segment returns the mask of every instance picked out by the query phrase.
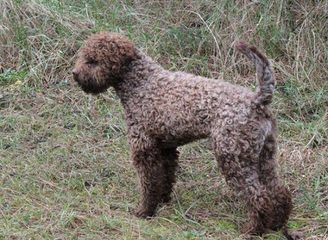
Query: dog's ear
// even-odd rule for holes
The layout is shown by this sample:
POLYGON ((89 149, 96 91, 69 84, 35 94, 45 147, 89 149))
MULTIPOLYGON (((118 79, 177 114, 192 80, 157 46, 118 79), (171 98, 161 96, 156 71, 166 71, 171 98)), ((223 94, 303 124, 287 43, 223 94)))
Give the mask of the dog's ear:
POLYGON ((122 56, 123 57, 122 61, 126 63, 127 62, 129 62, 136 58, 136 50, 134 44, 126 37, 121 35, 115 34, 113 34, 112 38, 117 44, 117 48, 118 54, 122 56))

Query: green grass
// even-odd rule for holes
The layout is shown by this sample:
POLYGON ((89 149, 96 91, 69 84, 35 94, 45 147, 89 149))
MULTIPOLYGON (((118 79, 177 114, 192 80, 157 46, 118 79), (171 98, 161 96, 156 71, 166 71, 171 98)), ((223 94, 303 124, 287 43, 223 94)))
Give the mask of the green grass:
MULTIPOLYGON (((233 51, 233 42, 241 38, 257 45, 272 58, 277 80, 277 89, 272 107, 276 114, 279 128, 279 151, 277 156, 281 166, 281 175, 293 193, 294 208, 289 224, 290 229, 301 231, 308 239, 326 239, 328 235, 328 160, 328 91, 327 76, 328 48, 326 31, 327 21, 327 1, 237 1, 143 1, 89 1, 5 0, 0 2, 0 134, 0 239, 237 239, 244 239, 239 230, 246 217, 243 203, 229 190, 218 171, 207 141, 200 141, 181 148, 180 167, 172 204, 160 207, 156 218, 148 221, 135 218, 130 212, 137 205, 139 194, 136 173, 130 161, 123 110, 115 94, 111 91, 96 97, 86 95, 73 84, 71 73, 75 53, 89 34, 102 30, 122 32, 167 69, 186 71, 205 76, 225 79, 254 89, 254 69, 249 62, 233 51)), ((285 239, 280 232, 273 232, 257 239, 285 239)))

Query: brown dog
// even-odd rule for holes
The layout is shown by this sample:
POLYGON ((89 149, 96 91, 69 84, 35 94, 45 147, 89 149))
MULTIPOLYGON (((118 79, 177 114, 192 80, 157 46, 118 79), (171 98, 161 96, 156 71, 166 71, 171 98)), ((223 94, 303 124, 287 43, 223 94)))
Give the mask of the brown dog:
POLYGON ((219 166, 228 184, 241 195, 249 207, 250 222, 243 231, 260 234, 269 229, 275 230, 283 227, 288 221, 292 206, 290 193, 278 177, 275 157, 276 149, 276 123, 269 108, 272 98, 275 82, 269 62, 255 47, 250 47, 241 41, 236 48, 250 59, 256 66, 258 77, 258 86, 255 92, 243 87, 219 80, 210 79, 182 72, 171 72, 164 69, 141 51, 127 38, 118 34, 104 32, 92 35, 81 49, 73 72, 75 80, 85 92, 96 94, 106 91, 110 86, 114 88, 124 107, 133 162, 139 174, 141 185, 141 203, 135 214, 140 217, 148 217, 153 215, 159 203, 169 201, 175 179, 178 156, 177 147, 202 138, 209 138, 219 166))

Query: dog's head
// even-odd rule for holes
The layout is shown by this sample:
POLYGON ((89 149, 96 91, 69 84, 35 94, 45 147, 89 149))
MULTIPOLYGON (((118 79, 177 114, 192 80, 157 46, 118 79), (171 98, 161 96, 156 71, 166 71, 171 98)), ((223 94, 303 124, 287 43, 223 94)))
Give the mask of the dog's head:
POLYGON ((136 52, 135 48, 132 42, 126 37, 116 33, 104 32, 91 35, 86 41, 83 47, 79 50, 75 66, 72 72, 74 79, 86 93, 90 93, 97 94, 106 91, 109 87, 119 83, 121 81, 122 75, 126 70, 126 66, 135 58, 136 52))

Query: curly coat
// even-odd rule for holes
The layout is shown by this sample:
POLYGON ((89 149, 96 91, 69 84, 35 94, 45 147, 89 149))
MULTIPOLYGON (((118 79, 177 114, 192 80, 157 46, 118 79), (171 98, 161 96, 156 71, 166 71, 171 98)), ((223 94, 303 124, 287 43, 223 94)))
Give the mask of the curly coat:
POLYGON ((76 81, 86 93, 97 94, 106 91, 109 86, 114 88, 124 107, 132 158, 139 175, 141 187, 141 198, 140 205, 135 214, 140 217, 152 217, 159 203, 169 201, 175 179, 178 156, 177 147, 202 138, 207 138, 211 140, 216 159, 228 185, 238 192, 247 203, 251 221, 244 227, 243 232, 260 234, 269 229, 275 230, 283 227, 287 222, 292 208, 290 191, 283 185, 277 174, 276 149, 276 123, 268 106, 272 99, 275 82, 268 59, 256 49, 242 42, 238 43, 236 48, 256 64, 259 85, 255 93, 244 87, 183 72, 171 72, 164 69, 141 51, 127 38, 119 34, 103 32, 90 36, 79 52, 73 74, 76 81))

